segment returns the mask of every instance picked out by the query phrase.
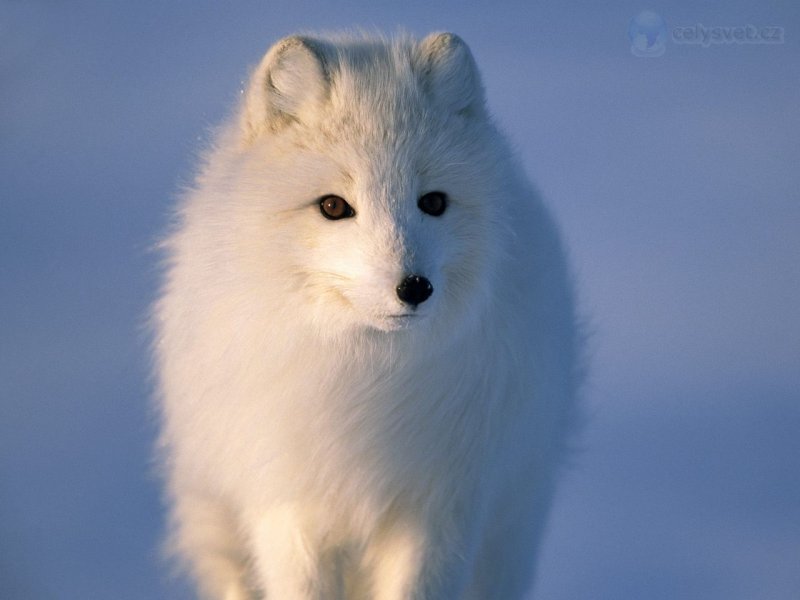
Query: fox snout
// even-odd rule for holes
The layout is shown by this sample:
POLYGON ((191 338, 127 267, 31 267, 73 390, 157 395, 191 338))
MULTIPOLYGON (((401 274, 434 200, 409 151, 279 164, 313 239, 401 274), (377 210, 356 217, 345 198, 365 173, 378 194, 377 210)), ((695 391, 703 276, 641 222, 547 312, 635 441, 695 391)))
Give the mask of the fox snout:
POLYGON ((396 292, 399 299, 404 303, 415 307, 429 298, 433 292, 433 287, 429 280, 425 277, 417 274, 413 274, 405 277, 396 288, 396 292))

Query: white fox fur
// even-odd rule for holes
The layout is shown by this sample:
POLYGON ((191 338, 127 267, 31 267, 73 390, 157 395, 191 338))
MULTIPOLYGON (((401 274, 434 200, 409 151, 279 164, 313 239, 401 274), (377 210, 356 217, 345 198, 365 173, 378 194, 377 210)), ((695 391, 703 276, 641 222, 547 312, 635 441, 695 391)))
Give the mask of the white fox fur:
POLYGON ((277 43, 254 71, 236 119, 222 129, 193 188, 183 196, 177 225, 165 244, 168 262, 163 293, 155 309, 163 450, 173 526, 170 544, 196 581, 202 597, 217 600, 480 600, 521 599, 531 585, 536 551, 574 415, 580 345, 565 258, 555 226, 487 112, 480 78, 468 47, 454 34, 433 34, 425 38, 291 37, 277 43), (426 277, 434 292, 415 306, 398 299, 398 285, 410 273, 426 277), (347 200, 355 215, 332 221, 321 215, 320 199, 331 193, 347 200), (447 194, 446 210, 440 217, 424 213, 417 198, 433 190, 447 194))

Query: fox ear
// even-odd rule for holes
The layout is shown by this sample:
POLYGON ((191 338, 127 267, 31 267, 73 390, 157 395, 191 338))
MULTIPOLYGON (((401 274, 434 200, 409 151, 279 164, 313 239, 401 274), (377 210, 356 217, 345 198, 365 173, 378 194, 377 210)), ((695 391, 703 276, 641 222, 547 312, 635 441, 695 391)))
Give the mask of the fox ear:
POLYGON ((476 64, 466 43, 458 36, 452 33, 433 33, 424 38, 417 47, 416 63, 426 90, 438 103, 456 113, 469 114, 481 111, 484 105, 484 92, 476 64))
POLYGON ((241 125, 244 138, 250 142, 266 130, 293 121, 302 121, 305 115, 324 102, 329 92, 329 56, 322 42, 299 36, 292 36, 279 41, 266 54, 251 76, 245 98, 241 125))

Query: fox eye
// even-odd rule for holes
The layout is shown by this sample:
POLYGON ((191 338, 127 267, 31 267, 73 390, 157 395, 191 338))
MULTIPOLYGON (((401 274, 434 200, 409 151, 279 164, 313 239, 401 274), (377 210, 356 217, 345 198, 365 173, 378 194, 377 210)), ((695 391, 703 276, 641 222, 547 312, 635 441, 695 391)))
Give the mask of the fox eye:
POLYGON ((447 206, 447 197, 445 193, 437 191, 433 191, 425 194, 418 199, 418 207, 427 214, 434 216, 439 216, 443 214, 447 206))
POLYGON ((328 195, 321 198, 319 202, 320 210, 323 216, 330 220, 338 220, 355 216, 355 210, 342 198, 335 195, 328 195))

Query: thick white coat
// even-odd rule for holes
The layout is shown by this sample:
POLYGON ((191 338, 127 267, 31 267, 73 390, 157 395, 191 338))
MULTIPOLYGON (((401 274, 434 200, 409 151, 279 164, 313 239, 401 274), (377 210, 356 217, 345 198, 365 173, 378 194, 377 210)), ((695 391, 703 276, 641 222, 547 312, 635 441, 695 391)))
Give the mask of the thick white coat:
POLYGON ((572 425, 578 376, 579 339, 565 259, 555 226, 487 112, 480 78, 467 46, 453 34, 433 34, 422 40, 360 37, 291 37, 277 43, 255 70, 236 119, 220 131, 193 188, 184 193, 174 230, 164 244, 168 261, 163 292, 154 312, 163 433, 162 451, 172 516, 171 548, 194 577, 203 597, 222 600, 374 599, 379 600, 510 600, 522 597, 531 584, 536 551, 572 425), (397 299, 396 286, 409 273, 427 276, 435 291, 414 310, 397 299), (355 217, 334 221, 323 218, 318 200, 329 193, 343 197, 355 209, 355 217), (440 217, 424 214, 416 202, 429 191, 445 191, 449 205, 440 217))

